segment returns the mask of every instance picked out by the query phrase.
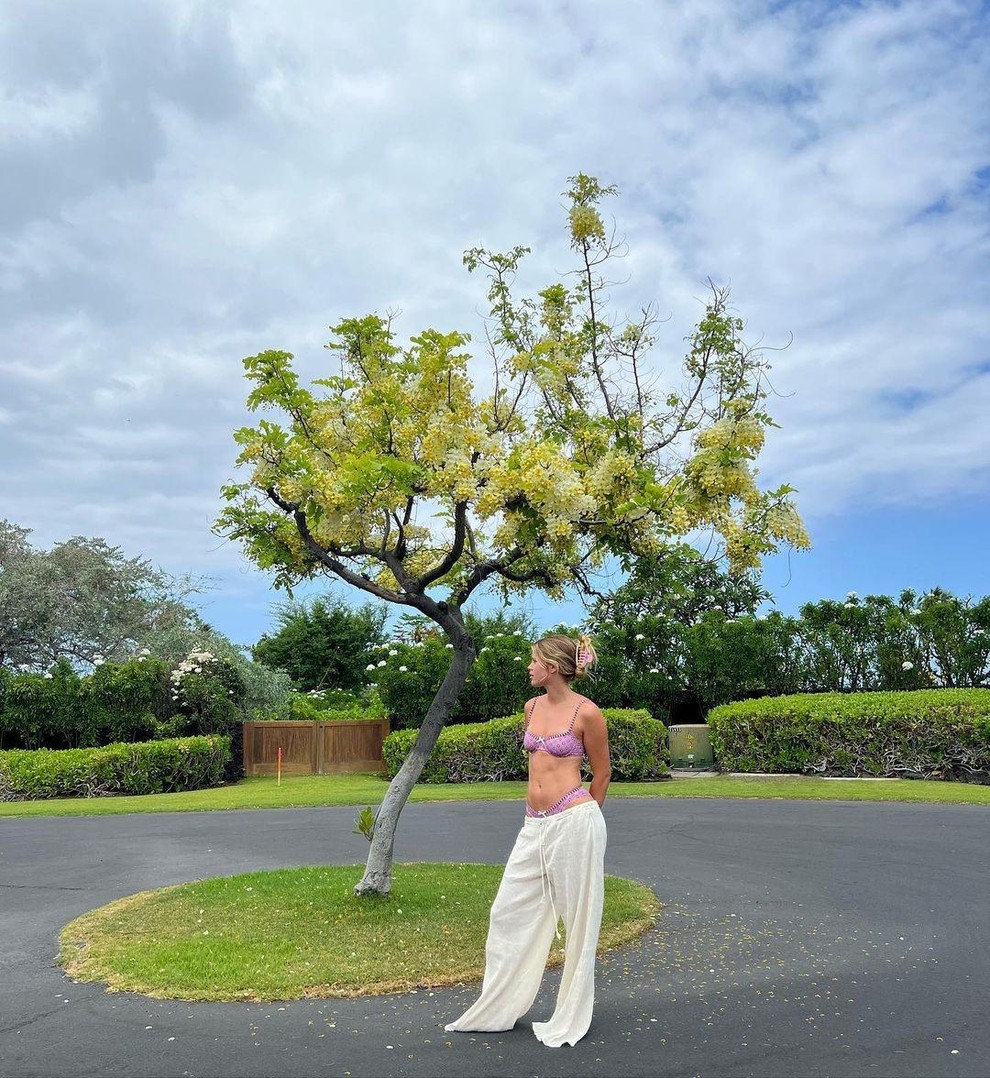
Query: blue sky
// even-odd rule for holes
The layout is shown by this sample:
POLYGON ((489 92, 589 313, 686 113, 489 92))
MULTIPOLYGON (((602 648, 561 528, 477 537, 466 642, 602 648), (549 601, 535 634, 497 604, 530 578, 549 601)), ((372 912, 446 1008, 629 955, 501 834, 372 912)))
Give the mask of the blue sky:
MULTIPOLYGON (((221 484, 233 476, 232 430, 245 421, 241 358, 272 346, 294 351, 304 372, 319 375, 327 326, 347 315, 396 309, 403 335, 430 325, 479 333, 484 290, 459 265, 465 247, 531 245, 531 280, 542 284, 567 266, 560 194, 569 175, 584 170, 621 189, 613 211, 630 247, 618 306, 632 312, 651 299, 668 318, 654 354, 658 371, 675 369, 709 277, 728 284, 751 336, 773 348, 776 430, 760 462, 764 483, 793 483, 815 549, 769 560, 764 580, 785 612, 813 599, 944 586, 959 594, 987 595, 990 467, 990 199, 990 13, 976 0, 785 4, 763 0, 628 0, 543 3, 329 5, 312 0, 241 2, 80 0, 72 5, 9 0, 0 12, 0 372, 0 515, 31 529, 39 546, 76 534, 100 536, 171 571, 213 578, 203 615, 238 642, 251 643, 272 623, 269 582, 210 532, 221 484)), ((576 601, 552 608, 534 595, 523 605, 540 626, 581 616, 576 601)))

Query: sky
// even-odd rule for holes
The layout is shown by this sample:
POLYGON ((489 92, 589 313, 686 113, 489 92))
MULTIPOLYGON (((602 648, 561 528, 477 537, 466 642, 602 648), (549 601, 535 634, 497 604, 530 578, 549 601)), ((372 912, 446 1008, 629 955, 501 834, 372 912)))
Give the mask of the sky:
MULTIPOLYGON (((762 581, 786 613, 811 600, 942 587, 974 598, 990 593, 990 47, 990 5, 976 0, 813 2, 778 0, 580 0, 337 4, 313 0, 4 0, 0 27, 0 516, 28 528, 37 547, 76 535, 97 536, 176 575, 191 573, 212 582, 199 604, 205 620, 244 645, 271 628, 278 595, 235 546, 211 533, 223 483, 235 478, 233 430, 247 422, 242 359, 271 347, 292 351, 305 377, 326 372, 328 327, 344 317, 392 311, 404 339, 429 326, 483 335, 484 283, 461 268, 465 248, 531 246, 524 279, 540 286, 570 268, 562 191, 579 170, 621 190, 608 209, 629 246, 613 308, 633 314, 652 301, 665 319, 650 361, 658 372, 676 370, 712 279, 729 287, 749 341, 762 341, 773 366, 770 408, 778 423, 760 460, 761 485, 792 484, 814 548, 770 557, 762 581)), ((550 605, 535 592, 516 605, 542 627, 582 616, 577 599, 550 605)))

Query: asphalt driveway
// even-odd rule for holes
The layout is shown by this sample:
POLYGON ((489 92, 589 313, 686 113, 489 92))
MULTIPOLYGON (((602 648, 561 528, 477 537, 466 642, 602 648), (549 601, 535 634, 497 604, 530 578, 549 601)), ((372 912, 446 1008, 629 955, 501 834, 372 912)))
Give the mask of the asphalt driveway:
MULTIPOLYGON (((660 923, 645 939, 600 958, 595 1018, 588 1036, 574 1048, 548 1049, 535 1042, 527 1022, 549 1014, 559 973, 549 973, 530 1018, 505 1034, 445 1035, 442 1025, 473 1000, 477 986, 350 1000, 297 1001, 275 1004, 196 1004, 151 1000, 70 982, 53 962, 62 925, 87 910, 133 892, 197 878, 273 867, 363 861, 367 842, 352 832, 354 808, 0 820, 0 1073, 8 1078, 32 1076, 461 1076, 506 1075, 900 1076, 985 1078, 990 1072, 990 816, 986 807, 837 802, 666 799, 609 801, 607 871, 647 882, 666 905, 660 923)), ((407 805, 396 844, 397 860, 504 861, 520 823, 520 805, 501 802, 407 805)))

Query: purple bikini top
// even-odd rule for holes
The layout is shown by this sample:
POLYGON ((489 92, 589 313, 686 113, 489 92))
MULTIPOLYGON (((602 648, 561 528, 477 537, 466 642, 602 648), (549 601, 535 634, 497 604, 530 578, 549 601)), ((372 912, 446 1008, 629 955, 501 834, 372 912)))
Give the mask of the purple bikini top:
POLYGON ((536 704, 534 703, 527 718, 527 726, 523 742, 525 750, 530 753, 541 751, 556 757, 583 757, 585 753, 582 740, 573 733, 573 728, 578 714, 585 698, 581 697, 576 707, 570 725, 567 730, 556 734, 544 736, 536 735, 530 732, 529 725, 536 704))

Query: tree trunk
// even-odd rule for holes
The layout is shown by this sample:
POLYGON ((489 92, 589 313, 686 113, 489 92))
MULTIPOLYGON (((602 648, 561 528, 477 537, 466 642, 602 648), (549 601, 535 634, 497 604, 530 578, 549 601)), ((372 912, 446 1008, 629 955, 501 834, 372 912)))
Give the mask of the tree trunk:
POLYGON ((387 895, 391 888, 394 837, 400 814, 427 761, 441 731, 456 703, 476 656, 471 637, 460 624, 460 632, 448 633, 454 644, 451 665, 429 709, 413 747, 390 784, 377 814, 369 855, 364 875, 354 889, 358 895, 387 895))

